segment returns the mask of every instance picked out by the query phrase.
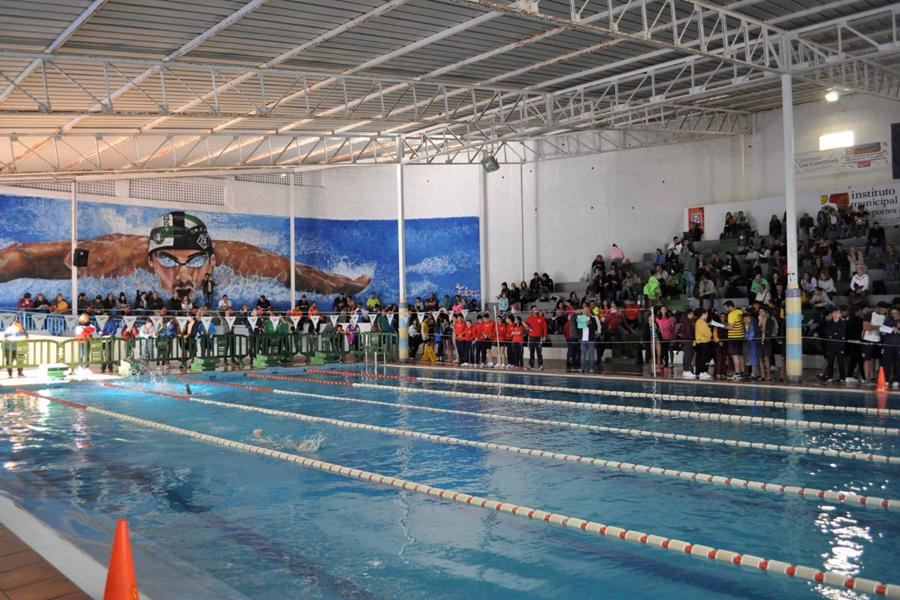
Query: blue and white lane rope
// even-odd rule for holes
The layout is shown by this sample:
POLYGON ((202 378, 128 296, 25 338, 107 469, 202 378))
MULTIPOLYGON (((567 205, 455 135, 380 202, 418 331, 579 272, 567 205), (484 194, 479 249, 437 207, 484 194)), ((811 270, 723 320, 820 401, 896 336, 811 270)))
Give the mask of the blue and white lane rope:
POLYGON ((466 505, 475 506, 537 521, 542 521, 580 531, 601 535, 607 538, 627 541, 708 560, 716 564, 740 566, 843 589, 849 589, 891 598, 900 599, 900 586, 863 578, 855 578, 837 573, 712 547, 645 533, 500 501, 483 498, 455 491, 388 476, 205 434, 77 403, 60 400, 34 392, 17 389, 17 393, 58 403, 77 409, 222 446, 265 456, 353 479, 375 483, 466 505))
MULTIPOLYGON (((529 417, 512 416, 414 405, 319 394, 289 390, 251 386, 258 391, 282 395, 388 407, 401 410, 413 410, 443 414, 448 414, 517 423, 523 423, 585 430, 602 433, 622 434, 637 437, 689 442, 693 443, 722 445, 734 448, 801 454, 831 458, 839 458, 886 464, 900 464, 900 457, 860 452, 842 451, 810 447, 784 445, 691 435, 579 423, 529 417)), ((229 387, 241 387, 239 384, 181 377, 182 381, 229 387)), ((297 378, 272 375, 265 378, 280 379, 297 382, 297 378)))
MULTIPOLYGON (((830 491, 779 484, 744 480, 740 478, 649 466, 618 461, 502 444, 478 441, 395 428, 309 415, 300 413, 205 399, 197 397, 103 383, 105 387, 166 397, 207 405, 294 419, 311 423, 322 423, 344 428, 363 430, 451 445, 465 446, 575 463, 581 463, 608 469, 673 478, 705 484, 713 484, 748 490, 795 496, 814 501, 823 500, 830 502, 900 511, 900 500, 863 496, 850 492, 830 491)), ((246 389, 259 391, 257 386, 242 386, 246 389)))
POLYGON ((560 392, 611 397, 644 398, 663 401, 704 403, 757 408, 790 409, 856 414, 874 416, 900 417, 900 410, 895 409, 843 406, 763 400, 712 397, 695 395, 667 394, 647 392, 635 392, 581 388, 573 388, 502 382, 480 381, 431 377, 377 374, 321 369, 306 369, 308 373, 337 375, 351 377, 429 382, 451 385, 480 386, 554 392, 560 392))
POLYGON ((718 413, 650 408, 632 406, 520 397, 496 394, 486 394, 456 391, 394 386, 368 383, 338 382, 299 377, 290 377, 250 373, 247 377, 258 378, 280 378, 309 383, 338 384, 362 388, 399 391, 415 393, 498 401, 529 405, 554 406, 608 412, 648 415, 653 415, 737 424, 758 424, 783 427, 795 429, 828 430, 880 435, 900 435, 900 429, 894 428, 880 427, 765 417, 756 417, 718 413))

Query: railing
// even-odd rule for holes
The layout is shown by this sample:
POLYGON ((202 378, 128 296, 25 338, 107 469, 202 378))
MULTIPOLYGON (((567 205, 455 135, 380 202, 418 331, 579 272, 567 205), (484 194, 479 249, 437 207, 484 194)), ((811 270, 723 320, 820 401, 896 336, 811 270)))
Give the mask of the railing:
POLYGON ((240 360, 261 355, 277 358, 279 362, 293 363, 296 356, 310 357, 317 352, 353 352, 360 360, 366 351, 378 350, 389 360, 396 358, 398 345, 397 333, 358 333, 353 343, 348 345, 345 335, 329 333, 280 333, 249 335, 235 334, 200 336, 196 338, 166 337, 126 339, 120 338, 68 338, 63 340, 39 339, 0 342, 0 361, 3 369, 35 368, 47 364, 64 364, 70 367, 98 365, 118 365, 122 360, 155 363, 159 365, 177 363, 184 367, 195 358, 223 361, 240 360))

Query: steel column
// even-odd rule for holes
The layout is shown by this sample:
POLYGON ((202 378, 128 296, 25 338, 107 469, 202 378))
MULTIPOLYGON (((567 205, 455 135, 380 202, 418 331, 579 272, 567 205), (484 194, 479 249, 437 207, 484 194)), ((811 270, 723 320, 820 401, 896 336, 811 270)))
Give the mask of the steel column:
MULTIPOLYGON (((397 208, 399 276, 399 325, 398 329, 399 337, 399 362, 404 363, 409 361, 409 335, 407 297, 405 229, 405 205, 404 182, 404 165, 402 160, 396 165, 397 179, 397 208)), ((397 140, 397 154, 402 157, 402 140, 397 140)))
POLYGON ((785 196, 786 208, 785 229, 787 233, 787 246, 788 284, 786 294, 787 353, 786 372, 789 381, 797 382, 801 381, 803 368, 802 347, 802 318, 800 292, 798 284, 797 259, 796 204, 794 174, 794 133, 792 83, 792 75, 786 74, 781 76, 782 92, 784 140, 785 196))
POLYGON ((73 315, 77 315, 78 279, 77 268, 74 263, 75 255, 75 251, 77 247, 77 182, 72 180, 71 187, 71 249, 70 253, 71 265, 71 301, 70 305, 73 315))
POLYGON ((288 191, 289 193, 289 208, 290 230, 290 287, 291 307, 296 307, 296 261, 295 252, 296 248, 295 225, 295 173, 287 173, 290 178, 288 191))

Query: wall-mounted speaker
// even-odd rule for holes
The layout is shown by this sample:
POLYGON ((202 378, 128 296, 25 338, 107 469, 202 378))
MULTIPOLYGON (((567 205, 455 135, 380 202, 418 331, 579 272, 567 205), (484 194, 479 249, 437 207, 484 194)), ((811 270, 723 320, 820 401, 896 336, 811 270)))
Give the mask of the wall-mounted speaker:
POLYGON ((498 162, 494 157, 489 155, 482 159, 481 163, 485 171, 489 173, 499 170, 500 166, 498 162))
POLYGON ((73 263, 75 267, 87 267, 89 255, 89 251, 84 249, 76 248, 74 252, 73 263))

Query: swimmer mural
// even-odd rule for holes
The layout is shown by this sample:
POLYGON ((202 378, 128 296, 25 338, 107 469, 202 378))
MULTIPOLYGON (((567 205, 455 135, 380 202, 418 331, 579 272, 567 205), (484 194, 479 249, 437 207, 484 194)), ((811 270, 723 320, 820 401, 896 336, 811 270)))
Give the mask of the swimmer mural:
MULTIPOLYGON (((260 295, 266 295, 276 309, 287 309, 290 299, 289 220, 283 217, 200 211, 168 211, 155 208, 79 202, 78 247, 91 251, 88 266, 79 270, 79 290, 90 298, 123 292, 132 302, 138 290, 158 292, 165 301, 174 295, 191 298, 196 306, 207 302, 201 287, 205 275, 209 273, 216 284, 213 305, 226 293, 235 309, 246 303, 253 307, 260 295)), ((300 218, 296 220, 296 289, 311 301, 326 301, 320 310, 330 310, 330 299, 342 292, 356 297, 374 291, 383 302, 396 302, 398 282, 396 221, 326 220, 300 218)), ((13 307, 25 292, 41 292, 48 297, 70 293, 70 253, 69 201, 0 194, 0 211, 7 217, 0 226, 0 307, 13 307)), ((477 289, 480 279, 478 217, 413 220, 407 222, 408 293, 413 297, 431 292, 452 295, 459 285, 477 289)))

